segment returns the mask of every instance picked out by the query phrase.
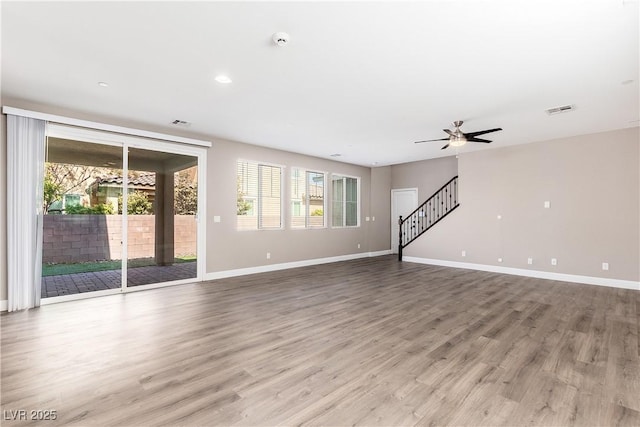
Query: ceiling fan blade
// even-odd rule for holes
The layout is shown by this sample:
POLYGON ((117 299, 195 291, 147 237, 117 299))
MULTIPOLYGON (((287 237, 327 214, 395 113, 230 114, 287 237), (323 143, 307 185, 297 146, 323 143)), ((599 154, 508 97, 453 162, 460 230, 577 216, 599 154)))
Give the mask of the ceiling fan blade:
POLYGON ((444 129, 442 130, 451 136, 454 136, 455 138, 455 134, 449 129, 444 129))
POLYGON ((493 141, 485 139, 479 138, 468 138, 467 141, 473 142, 490 143, 493 141))
POLYGON ((492 129, 491 129, 480 131, 466 133, 464 134, 467 139, 468 140, 473 137, 485 134, 502 130, 502 128, 494 128, 492 129))
POLYGON ((450 144, 448 144, 444 146, 440 149, 443 150, 449 147, 450 144))
POLYGON ((448 138, 443 138, 441 139, 426 140, 422 141, 417 141, 414 143, 434 142, 432 141, 446 141, 444 140, 448 141, 450 139, 448 138))

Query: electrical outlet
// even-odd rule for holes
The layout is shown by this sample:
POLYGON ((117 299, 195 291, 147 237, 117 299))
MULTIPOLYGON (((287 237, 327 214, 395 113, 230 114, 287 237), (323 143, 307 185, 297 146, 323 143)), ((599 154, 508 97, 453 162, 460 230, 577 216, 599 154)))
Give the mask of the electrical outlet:
POLYGON ((267 252, 266 255, 266 259, 270 259, 271 257, 271 256, 270 252, 267 252))
POLYGON ((555 266, 556 264, 557 266, 557 260, 556 258, 552 258, 551 261, 551 265, 555 266))
POLYGON ((550 208, 550 201, 544 201, 544 208, 548 208, 546 209, 550 208))
POLYGON ((361 244, 359 243, 358 242, 357 248, 360 249, 361 248, 361 244))
POLYGON ((462 257, 466 257, 466 250, 462 250, 461 255, 462 257))
POLYGON ((605 262, 603 262, 602 265, 602 270, 608 271, 609 269, 609 263, 605 262))
POLYGON ((367 222, 370 221, 370 217, 366 216, 368 217, 365 217, 365 221, 367 222))
POLYGON ((220 223, 221 221, 221 217, 216 215, 216 216, 213 217, 214 223, 220 223))
POLYGON ((529 257, 527 260, 527 264, 530 265, 534 264, 533 263, 533 258, 529 257))
POLYGON ((372 221, 375 221, 375 216, 372 216, 372 221))

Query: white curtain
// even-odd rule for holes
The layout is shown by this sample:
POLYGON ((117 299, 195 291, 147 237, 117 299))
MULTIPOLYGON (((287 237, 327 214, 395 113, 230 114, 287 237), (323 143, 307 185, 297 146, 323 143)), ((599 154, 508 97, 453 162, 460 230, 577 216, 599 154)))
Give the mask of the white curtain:
POLYGON ((43 209, 43 192, 46 121, 11 115, 7 115, 7 246, 8 276, 8 311, 14 311, 40 306, 41 290, 43 209))

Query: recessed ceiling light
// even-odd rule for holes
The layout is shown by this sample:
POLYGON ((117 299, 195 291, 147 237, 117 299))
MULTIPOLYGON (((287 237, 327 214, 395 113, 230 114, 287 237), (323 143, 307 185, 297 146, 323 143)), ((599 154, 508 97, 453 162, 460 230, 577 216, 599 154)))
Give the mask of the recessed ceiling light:
POLYGON ((104 82, 98 82, 98 85, 102 87, 108 87, 109 85, 108 83, 104 82))
POLYGON ((219 75, 215 77, 215 80, 219 83, 224 84, 228 84, 232 82, 232 81, 228 76, 224 75, 219 75))

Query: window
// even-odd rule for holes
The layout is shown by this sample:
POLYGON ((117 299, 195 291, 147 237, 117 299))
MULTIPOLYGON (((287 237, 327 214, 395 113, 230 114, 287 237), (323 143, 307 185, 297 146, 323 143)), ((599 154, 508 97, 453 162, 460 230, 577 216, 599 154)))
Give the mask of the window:
POLYGON ((291 174, 291 203, 292 209, 291 228, 302 228, 325 227, 325 174, 321 172, 308 171, 294 167, 291 174))
POLYGON ((359 226, 359 178, 348 177, 335 175, 332 178, 332 225, 335 227, 355 227, 359 226))
POLYGON ((278 166, 267 165, 244 161, 237 161, 237 230, 278 229, 282 227, 281 203, 282 181, 282 168, 278 166))

